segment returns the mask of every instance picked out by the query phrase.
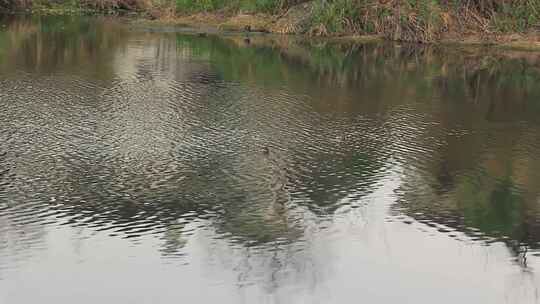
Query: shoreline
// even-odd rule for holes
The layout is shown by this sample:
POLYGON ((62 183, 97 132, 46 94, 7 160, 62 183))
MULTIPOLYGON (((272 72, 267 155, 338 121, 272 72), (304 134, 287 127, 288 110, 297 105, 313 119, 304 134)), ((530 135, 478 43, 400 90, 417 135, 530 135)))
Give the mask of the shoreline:
POLYGON ((494 34, 488 35, 481 33, 471 33, 464 35, 452 33, 443 36, 440 40, 424 43, 394 40, 388 39, 381 35, 349 33, 345 33, 323 36, 314 36, 307 34, 284 34, 272 31, 271 25, 275 23, 277 16, 266 15, 262 14, 242 14, 230 16, 225 16, 212 13, 198 13, 198 14, 179 16, 172 18, 165 18, 153 20, 138 17, 130 21, 130 24, 148 28, 177 27, 182 27, 189 28, 195 31, 208 34, 241 33, 247 33, 245 27, 250 25, 251 29, 250 33, 258 33, 309 38, 314 40, 335 41, 363 42, 370 41, 381 41, 412 44, 427 45, 437 45, 480 46, 487 46, 504 49, 527 51, 540 51, 540 32, 527 34, 519 33, 494 34))
POLYGON ((425 45, 487 46, 502 49, 540 52, 540 31, 528 33, 494 33, 490 34, 480 33, 446 33, 438 40, 427 42, 413 42, 388 39, 382 35, 353 33, 337 33, 321 36, 302 33, 280 33, 273 28, 282 15, 273 15, 261 13, 247 14, 230 14, 207 12, 176 16, 162 16, 158 18, 151 18, 147 12, 119 11, 113 11, 106 13, 96 11, 56 8, 45 9, 41 8, 32 10, 8 12, 4 15, 12 15, 21 14, 25 15, 62 16, 105 16, 118 19, 131 25, 137 27, 152 29, 175 28, 188 28, 196 32, 208 34, 243 33, 258 34, 258 33, 308 38, 314 40, 360 42, 373 41, 381 41, 425 45))

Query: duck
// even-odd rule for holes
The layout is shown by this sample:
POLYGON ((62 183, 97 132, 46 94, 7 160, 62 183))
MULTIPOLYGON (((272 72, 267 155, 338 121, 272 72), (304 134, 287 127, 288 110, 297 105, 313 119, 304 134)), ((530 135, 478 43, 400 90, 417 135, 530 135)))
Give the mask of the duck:
POLYGON ((244 28, 245 35, 244 39, 244 43, 249 44, 250 44, 251 40, 250 39, 249 34, 252 30, 251 26, 250 25, 246 25, 244 28))

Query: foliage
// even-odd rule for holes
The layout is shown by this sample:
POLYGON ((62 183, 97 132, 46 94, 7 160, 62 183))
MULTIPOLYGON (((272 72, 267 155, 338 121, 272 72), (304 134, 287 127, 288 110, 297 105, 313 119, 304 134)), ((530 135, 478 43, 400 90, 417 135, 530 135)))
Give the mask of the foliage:
MULTIPOLYGON (((540 0, 472 0, 468 1, 450 0, 311 0, 313 7, 311 19, 311 34, 324 35, 340 33, 378 34, 393 40, 424 42, 436 41, 443 34, 448 31, 485 33, 504 32, 525 32, 540 26, 540 0)), ((148 12, 151 16, 158 17, 167 14, 187 14, 201 12, 226 12, 230 13, 247 12, 253 13, 258 12, 277 14, 292 6, 310 0, 0 0, 0 9, 15 9, 36 8, 74 10, 88 10, 108 12, 122 10, 148 12)))
POLYGON ((313 24, 319 27, 318 29, 319 33, 340 32, 351 28, 353 21, 358 19, 358 7, 356 1, 342 0, 337 0, 333 1, 329 0, 320 0, 315 3, 313 17, 313 24))
POLYGON ((316 33, 323 34, 345 32, 356 32, 366 34, 381 34, 388 38, 395 40, 426 42, 436 40, 441 34, 450 29, 451 24, 458 25, 460 31, 472 27, 475 31, 494 32, 500 32, 525 31, 540 25, 540 0, 520 0, 516 1, 498 0, 475 0, 471 1, 443 0, 316 0, 315 8, 313 16, 313 25, 316 33))
POLYGON ((355 0, 351 1, 343 0, 318 0, 313 18, 315 26, 322 28, 330 32, 358 32, 366 34, 381 34, 393 40, 400 40, 426 42, 434 40, 441 33, 444 28, 441 8, 437 1, 411 0, 404 1, 394 0, 387 1, 377 0, 355 0))
POLYGON ((177 12, 181 14, 183 13, 204 12, 221 10, 236 11, 259 12, 264 12, 271 13, 276 11, 284 6, 285 2, 284 0, 176 0, 176 6, 177 12))
POLYGON ((494 25, 498 29, 504 31, 523 31, 531 27, 540 25, 540 0, 520 0, 516 1, 503 1, 499 4, 498 9, 492 12, 494 25))

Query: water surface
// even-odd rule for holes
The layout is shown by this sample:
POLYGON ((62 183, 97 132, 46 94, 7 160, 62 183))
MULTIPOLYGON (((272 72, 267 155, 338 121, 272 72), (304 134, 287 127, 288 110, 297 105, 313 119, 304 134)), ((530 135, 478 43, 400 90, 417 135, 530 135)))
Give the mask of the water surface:
POLYGON ((106 18, 44 17, 12 17, 0 19, 0 303, 444 303, 540 303, 540 58, 540 54, 495 49, 318 41, 308 42, 291 37, 256 35, 201 35, 134 27, 106 18))

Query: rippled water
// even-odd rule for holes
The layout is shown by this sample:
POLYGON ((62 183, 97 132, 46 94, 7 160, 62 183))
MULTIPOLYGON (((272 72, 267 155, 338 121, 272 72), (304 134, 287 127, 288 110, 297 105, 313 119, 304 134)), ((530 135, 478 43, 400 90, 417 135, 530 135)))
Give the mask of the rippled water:
POLYGON ((373 43, 306 41, 289 37, 254 35, 198 35, 184 30, 146 29, 103 18, 3 17, 0 26, 0 303, 519 303, 540 303, 540 54, 482 48, 434 47, 373 43))

